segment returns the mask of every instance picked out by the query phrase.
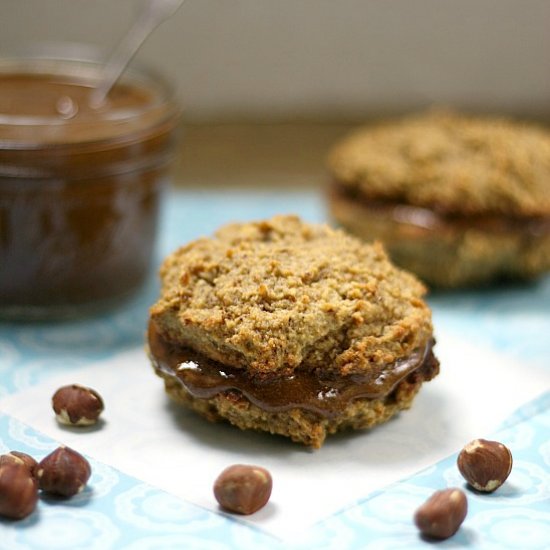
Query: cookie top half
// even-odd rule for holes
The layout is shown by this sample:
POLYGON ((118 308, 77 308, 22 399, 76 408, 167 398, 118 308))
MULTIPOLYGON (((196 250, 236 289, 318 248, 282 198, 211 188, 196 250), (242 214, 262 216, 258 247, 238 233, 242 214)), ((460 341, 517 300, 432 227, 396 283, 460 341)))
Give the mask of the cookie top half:
POLYGON ((223 364, 244 369, 251 375, 261 377, 290 375, 296 368, 338 375, 363 373, 374 365, 389 364, 406 357, 429 342, 432 334, 431 313, 423 298, 425 288, 415 277, 392 266, 380 244, 370 245, 328 226, 308 224, 293 216, 278 216, 266 221, 226 225, 211 238, 200 238, 181 248, 167 258, 161 269, 162 286, 160 299, 151 309, 151 320, 165 341, 182 345, 223 364))
POLYGON ((452 113, 435 111, 371 126, 354 133, 334 148, 329 157, 329 169, 337 182, 369 199, 403 203, 432 209, 445 214, 500 214, 514 216, 550 216, 550 132, 546 129, 499 118, 475 118, 452 113))

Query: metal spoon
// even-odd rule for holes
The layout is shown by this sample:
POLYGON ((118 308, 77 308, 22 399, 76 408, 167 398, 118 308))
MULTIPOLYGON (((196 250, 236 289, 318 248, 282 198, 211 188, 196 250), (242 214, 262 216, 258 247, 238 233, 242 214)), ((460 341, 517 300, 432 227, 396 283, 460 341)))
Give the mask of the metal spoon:
POLYGON ((91 93, 89 103, 91 107, 98 108, 102 106, 108 94, 130 61, 152 31, 161 23, 173 15, 179 8, 185 0, 147 0, 134 23, 128 32, 123 38, 105 65, 102 79, 91 93))

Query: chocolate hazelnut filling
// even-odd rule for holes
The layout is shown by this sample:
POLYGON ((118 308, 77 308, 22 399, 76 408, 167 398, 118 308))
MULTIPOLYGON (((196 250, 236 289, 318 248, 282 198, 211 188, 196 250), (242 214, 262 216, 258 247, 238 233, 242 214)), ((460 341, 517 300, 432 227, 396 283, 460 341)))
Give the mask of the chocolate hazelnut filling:
POLYGON ((154 325, 150 322, 148 336, 150 357, 154 368, 164 374, 177 379, 194 398, 209 399, 222 392, 237 391, 255 405, 268 412, 280 412, 295 408, 305 409, 329 418, 336 416, 354 399, 363 398, 374 399, 389 398, 400 382, 406 379, 416 383, 419 377, 426 382, 438 374, 439 364, 432 351, 433 339, 407 357, 388 365, 376 365, 365 374, 348 376, 325 376, 299 369, 291 376, 259 381, 249 376, 242 370, 226 366, 192 350, 163 340, 154 325))
POLYGON ((498 233, 507 232, 520 232, 528 236, 539 237, 550 233, 550 216, 531 216, 509 215, 498 213, 472 214, 453 214, 433 208, 416 206, 389 200, 371 199, 359 190, 336 181, 331 186, 330 193, 334 200, 347 200, 355 202, 372 212, 384 216, 389 220, 399 223, 407 224, 430 230, 460 229, 473 228, 483 231, 498 233))

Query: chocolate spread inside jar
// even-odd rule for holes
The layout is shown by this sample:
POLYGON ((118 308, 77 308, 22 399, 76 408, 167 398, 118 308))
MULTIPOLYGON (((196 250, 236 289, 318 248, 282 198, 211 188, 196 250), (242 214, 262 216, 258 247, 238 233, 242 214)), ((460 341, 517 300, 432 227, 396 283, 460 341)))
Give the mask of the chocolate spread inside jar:
POLYGON ((166 376, 174 378, 195 398, 210 399, 219 393, 235 390, 246 397, 250 402, 268 412, 280 412, 295 408, 305 409, 328 418, 337 416, 355 399, 365 398, 372 399, 389 398, 400 382, 414 376, 428 382, 438 373, 439 364, 432 351, 434 341, 430 340, 422 347, 412 352, 409 356, 391 364, 375 366, 364 375, 324 377, 313 372, 298 369, 291 377, 282 377, 261 381, 245 375, 242 370, 224 365, 192 350, 166 341, 159 334, 154 323, 150 323, 148 331, 149 356, 155 369, 166 376))
POLYGON ((102 106, 94 109, 89 104, 90 93, 101 76, 101 66, 91 62, 36 59, 0 61, 0 317, 11 319, 45 319, 78 316, 118 302, 139 288, 149 272, 157 227, 160 193, 166 182, 168 167, 174 155, 179 112, 170 89, 159 78, 131 70, 117 83, 102 106))

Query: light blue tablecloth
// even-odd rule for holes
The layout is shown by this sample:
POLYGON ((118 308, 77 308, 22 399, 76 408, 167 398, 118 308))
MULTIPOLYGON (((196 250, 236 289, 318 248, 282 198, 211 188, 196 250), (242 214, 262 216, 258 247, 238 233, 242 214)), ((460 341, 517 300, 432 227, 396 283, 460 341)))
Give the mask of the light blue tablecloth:
MULTIPOLYGON (((282 547, 279 541, 236 520, 191 505, 91 459, 93 474, 89 489, 70 501, 41 501, 38 512, 18 523, 0 519, 0 549, 163 549, 172 548, 213 550, 233 547, 241 550, 282 547)), ((492 436, 512 447, 514 456, 514 483, 508 483, 493 495, 479 495, 469 492, 469 514, 458 534, 438 546, 492 549, 550 548, 550 391, 543 397, 521 409, 492 436)), ((91 319, 59 324, 0 324, 0 395, 15 393, 48 377, 141 344, 149 305, 157 295, 157 283, 153 278, 137 297, 115 312, 91 319)), ((501 287, 489 290, 432 294, 429 298, 436 326, 443 325, 467 340, 550 369, 550 277, 531 285, 501 287)), ((464 486, 455 466, 456 455, 351 506, 303 533, 302 537, 289 547, 303 549, 388 548, 429 548, 429 544, 419 536, 411 520, 414 511, 437 487, 464 486)), ((159 259, 185 241, 211 233, 225 221, 260 219, 278 213, 297 213, 310 222, 326 220, 322 198, 313 192, 244 191, 240 192, 185 191, 171 193, 166 201, 158 253, 159 259)), ((0 452, 16 449, 41 457, 57 446, 54 441, 0 411, 0 452)))

